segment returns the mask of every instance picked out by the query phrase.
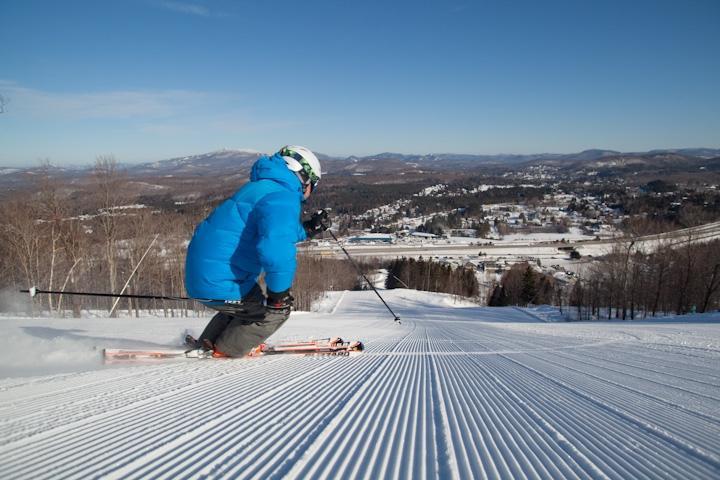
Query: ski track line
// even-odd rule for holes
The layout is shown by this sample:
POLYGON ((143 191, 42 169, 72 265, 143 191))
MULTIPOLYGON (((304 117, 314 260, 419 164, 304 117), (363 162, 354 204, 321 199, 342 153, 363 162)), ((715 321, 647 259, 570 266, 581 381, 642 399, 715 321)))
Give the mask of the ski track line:
POLYGON ((666 361, 661 357, 651 357, 647 360, 640 358, 642 355, 634 351, 633 363, 622 363, 607 357, 601 357, 588 354, 588 356, 611 363, 615 363, 632 367, 641 370, 696 383, 717 388, 720 384, 720 375, 715 375, 713 370, 703 371, 697 368, 695 369, 686 368, 678 362, 671 363, 666 361), (665 370, 672 370, 678 374, 669 373, 665 370))
MULTIPOLYGON (((688 349, 703 352, 710 355, 692 355, 692 358, 699 358, 705 360, 709 358, 720 358, 720 350, 711 348, 685 345, 679 343, 675 344, 669 344, 655 343, 648 339, 644 339, 636 335, 632 335, 625 331, 616 333, 627 335, 631 335, 636 341, 630 341, 617 339, 617 343, 630 343, 649 350, 656 350, 658 349, 647 348, 653 345, 660 345, 674 348, 668 352, 674 355, 688 356, 688 352, 680 352, 679 349, 688 349)), ((589 324, 584 324, 577 322, 571 323, 548 323, 541 325, 549 328, 544 328, 540 331, 551 334, 556 330, 564 326, 568 326, 568 328, 587 327, 597 327, 590 330, 581 330, 577 333, 584 334, 582 337, 587 338, 588 334, 597 335, 599 326, 610 328, 616 326, 613 324, 604 324, 600 325, 591 323, 589 324), (551 329, 550 327, 556 327, 551 329)), ((545 337, 548 336, 544 333, 539 335, 545 337)), ((552 334, 547 338, 555 338, 552 334)), ((643 326, 638 323, 638 327, 643 326)), ((576 337, 566 337, 569 339, 576 337)), ((605 330, 599 330, 600 333, 605 330)))
MULTIPOLYGON (((582 387, 583 391, 593 393, 604 401, 623 408, 628 412, 646 420, 661 425, 665 424, 667 428, 672 429, 682 424, 684 435, 700 435, 706 438, 695 439, 701 444, 712 439, 712 435, 708 435, 707 431, 710 424, 717 424, 716 419, 697 419, 703 415, 693 411, 689 412, 678 405, 648 395, 641 391, 620 385, 587 372, 583 372, 563 364, 536 357, 538 361, 554 366, 550 370, 544 369, 545 373, 552 374, 554 378, 563 378, 577 387, 582 387), (618 388, 633 393, 636 397, 631 398, 619 393, 618 388), (605 389, 603 385, 610 385, 610 389, 605 389), (567 371, 571 376, 565 374, 567 371), (667 408, 668 404, 671 408, 667 408)), ((535 364, 536 368, 541 364, 535 364)))
MULTIPOLYGON (((431 394, 433 421, 433 425, 438 432, 437 450, 436 454, 437 460, 437 471, 440 477, 446 477, 459 478, 459 471, 456 459, 457 455, 451 440, 451 431, 448 419, 448 407, 443 394, 442 396, 442 387, 438 370, 437 362, 433 359, 429 357, 430 369, 430 382, 432 390, 431 394)), ((428 344, 427 348, 430 349, 433 342, 426 328, 425 337, 428 344)), ((436 343, 432 348, 443 348, 436 343)))
POLYGON ((490 478, 587 478, 572 459, 560 460, 556 457, 548 461, 548 452, 538 450, 535 444, 519 443, 528 433, 526 425, 516 428, 512 424, 511 416, 502 416, 507 422, 504 426, 502 421, 488 422, 485 418, 493 416, 495 411, 501 411, 505 402, 498 402, 494 395, 478 395, 483 389, 467 389, 466 385, 473 382, 473 377, 459 379, 459 372, 466 371, 469 363, 467 357, 453 355, 431 357, 436 366, 438 374, 447 377, 450 381, 443 383, 445 390, 442 395, 447 399, 445 407, 447 414, 443 416, 452 422, 444 428, 450 432, 450 449, 456 459, 455 470, 460 478, 468 476, 486 476, 490 478), (553 465, 557 463, 565 470, 551 469, 552 474, 545 465, 553 465), (482 403, 490 405, 480 412, 477 406, 482 403), (484 433, 479 437, 472 433, 480 430, 484 433))
MULTIPOLYGON (((714 397, 708 398, 714 402, 706 408, 700 407, 695 402, 695 407, 705 409, 709 413, 704 413, 669 400, 645 393, 633 388, 612 381, 606 378, 601 379, 606 383, 615 385, 648 398, 652 398, 662 404, 668 405, 704 419, 717 424, 717 418, 713 416, 713 412, 717 409, 714 397)), ((649 382, 654 382, 656 385, 677 390, 684 394, 695 395, 703 397, 703 394, 691 391, 681 388, 651 380, 645 379, 649 382)), ((574 353, 568 353, 558 352, 558 355, 571 359, 574 364, 581 363, 587 363, 582 360, 574 353)), ((597 376, 587 372, 581 372, 589 378, 594 377, 599 380, 601 378, 597 376)), ((660 414, 656 414, 655 416, 661 424, 665 421, 660 414)), ((555 365, 559 368, 571 368, 555 362, 555 365)), ((616 372, 619 374, 632 376, 632 374, 625 372, 616 372)), ((539 359, 545 358, 535 354, 534 357, 539 359)), ((641 410, 639 416, 647 415, 641 410)), ((598 368, 607 368, 597 365, 592 365, 598 368)), ((624 401, 620 397, 621 403, 631 403, 624 401)), ((683 428, 687 430, 689 426, 683 428)), ((662 393, 669 394, 666 391, 662 393)), ((673 411, 668 413, 672 415, 673 411)), ((601 390, 598 394, 602 394, 601 390)), ((650 409, 651 413, 654 410, 650 409)))
POLYGON ((665 424, 671 427, 683 426, 681 436, 694 437, 695 442, 713 445, 711 440, 717 436, 707 432, 708 426, 712 425, 717 434, 720 434, 720 422, 715 418, 684 406, 618 383, 591 373, 553 362, 547 359, 537 359, 558 367, 556 374, 569 380, 574 380, 575 385, 583 385, 584 389, 618 406, 622 406, 626 411, 631 412, 638 417, 654 422, 659 425, 665 424), (619 390, 631 392, 635 397, 630 399, 619 390), (705 438, 697 438, 698 434, 705 438), (609 390, 606 386, 610 386, 609 390))
MULTIPOLYGON (((143 371, 131 372, 125 375, 117 375, 122 369, 109 369, 95 370, 73 375, 62 374, 56 377, 44 377, 37 382, 29 382, 13 386, 12 390, 0 391, 0 409, 14 406, 18 398, 23 400, 23 404, 26 400, 38 398, 51 398, 56 395, 68 392, 73 393, 79 388, 108 384, 138 375, 142 375, 143 371), (18 390, 37 389, 41 385, 40 391, 29 394, 18 390)), ((161 368, 170 369, 169 363, 164 363, 161 368)))
POLYGON ((672 355, 684 357, 685 359, 700 360, 705 361, 709 360, 718 361, 720 360, 720 356, 714 354, 712 355, 703 355, 699 352, 710 353, 717 353, 717 351, 698 347, 689 346, 678 344, 662 344, 646 341, 638 344, 648 351, 654 351, 672 355), (655 346, 661 346, 666 348, 655 348, 655 346))
MULTIPOLYGON (((370 458, 374 468, 368 470, 370 478, 397 478, 401 464, 397 461, 406 451, 404 446, 408 444, 414 446, 414 437, 406 438, 406 428, 410 405, 410 399, 407 392, 414 389, 414 382, 417 378, 412 359, 404 361, 407 364, 398 368, 402 374, 401 382, 396 387, 403 393, 391 403, 385 405, 394 405, 395 409, 388 409, 387 414, 391 421, 390 428, 386 428, 380 438, 380 443, 387 446, 383 449, 374 449, 373 454, 370 458), (396 441, 400 438, 406 441, 396 441), (380 458, 379 453, 385 454, 380 458)), ((420 346, 417 340, 413 340, 399 345, 398 349, 414 350, 420 346)))
MULTIPOLYGON (((475 361, 479 361, 480 357, 473 357, 474 362, 475 361)), ((588 433, 592 436, 594 434, 591 432, 588 433)), ((621 436, 620 438, 622 438, 621 436)))
MULTIPOLYGON (((384 356, 372 373, 364 382, 362 386, 338 414, 332 420, 321 437, 307 449, 301 459, 287 472, 289 477, 325 478, 334 473, 339 474, 355 467, 354 471, 348 475, 352 478, 357 478, 362 473, 357 470, 363 468, 358 460, 367 454, 367 450, 363 449, 359 455, 351 455, 347 448, 350 442, 354 443, 353 451, 357 451, 358 447, 357 443, 369 437, 368 432, 359 425, 366 422, 368 418, 380 418, 376 415, 370 415, 367 410, 377 406, 379 395, 384 392, 389 393, 386 388, 402 370, 395 368, 391 368, 393 361, 389 356, 384 356), (329 458, 316 458, 325 454, 325 449, 335 453, 329 458), (327 448, 330 442, 336 442, 332 448, 327 448), (355 434, 349 433, 356 429, 361 429, 355 434)), ((393 346, 389 351, 397 351, 413 332, 412 329, 408 334, 393 346)), ((423 474, 420 478, 426 478, 423 474)))
MULTIPOLYGON (((713 401, 713 406, 719 399, 711 395, 710 396, 703 393, 666 383, 659 382, 656 380, 646 378, 626 372, 616 370, 603 366, 586 362, 576 354, 569 352, 568 353, 557 351, 558 356, 571 359, 574 364, 583 363, 597 368, 601 368, 618 374, 636 378, 659 386, 676 390, 682 394, 691 395, 695 395, 713 401)), ((703 413, 673 402, 669 400, 646 394, 644 395, 655 398, 658 401, 686 411, 712 421, 717 421, 716 417, 712 416, 712 413, 703 413)), ((636 393, 641 394, 638 390, 615 382, 615 385, 621 386, 636 393)), ((608 383, 614 383, 605 377, 604 381, 608 383)), ((663 376, 663 372, 656 372, 657 375, 663 376)), ((593 376, 590 373, 584 372, 588 377, 593 376)), ((517 352, 531 354, 530 350, 525 352, 517 352)), ((544 358, 537 355, 534 358, 544 358)), ((557 366, 562 367, 561 364, 556 363, 557 366)), ((588 356, 592 356, 592 350, 588 356)), ((711 406, 709 412, 713 411, 711 406)))
MULTIPOLYGON (((396 356, 479 356, 509 354, 515 354, 535 352, 552 352, 562 350, 569 350, 590 348, 600 346, 616 343, 615 341, 601 341, 599 342, 588 343, 561 347, 550 347, 523 349, 489 350, 479 351, 437 351, 439 350, 427 351, 397 352, 373 352, 369 355, 396 356)), ((477 343, 474 341, 468 341, 465 343, 477 343)))
POLYGON ((72 382, 70 386, 62 386, 56 390, 28 395, 22 399, 22 405, 18 408, 17 399, 7 400, 2 408, 13 408, 13 417, 17 418, 24 413, 24 410, 35 411, 58 403, 58 398, 62 402, 77 402, 92 399, 89 395, 98 392, 107 392, 109 386, 121 386, 125 388, 134 388, 138 386, 147 386, 147 378, 143 378, 149 374, 164 379, 172 378, 167 375, 175 372, 178 377, 185 373, 177 371, 177 367, 166 364, 160 365, 153 365, 145 364, 142 368, 135 365, 130 366, 131 372, 125 375, 116 375, 126 369, 103 370, 94 372, 96 378, 92 381, 72 382))
MULTIPOLYGON (((474 404, 469 397, 468 391, 464 389, 463 382, 457 380, 456 376, 448 374, 448 370, 443 370, 448 377, 448 389, 444 392, 448 401, 450 417, 457 420, 453 426, 451 440, 455 446, 455 452, 462 451, 466 453, 460 458, 464 461, 459 465, 462 478, 466 476, 496 478, 503 476, 509 478, 513 473, 510 469, 506 459, 511 456, 500 450, 494 438, 496 434, 492 429, 491 419, 483 416, 485 412, 479 410, 484 406, 474 404), (449 388, 452 387, 453 393, 449 388)), ((465 369, 465 362, 453 362, 459 364, 454 368, 465 369)))
POLYGON ((576 459, 568 456, 566 452, 554 449, 553 440, 543 432, 533 428, 531 422, 521 421, 516 412, 510 412, 511 403, 501 397, 493 385, 478 386, 478 380, 482 372, 470 373, 473 368, 472 357, 434 357, 442 371, 452 380, 447 384, 455 386, 456 392, 448 391, 445 395, 451 399, 450 407, 453 414, 449 417, 462 419, 462 423, 455 423, 453 441, 456 445, 455 450, 471 450, 460 457, 466 464, 461 466, 460 478, 471 476, 481 476, 491 478, 508 478, 519 477, 536 478, 588 478, 578 466, 576 459), (494 436, 498 441, 485 446, 483 456, 488 459, 483 465, 475 464, 471 459, 478 458, 478 452, 472 446, 476 444, 485 444, 484 438, 492 439, 494 436), (510 453, 497 450, 504 444, 514 444, 518 444, 510 453), (504 420, 484 426, 485 422, 492 419, 493 412, 504 420), (514 466, 513 471, 508 471, 508 464, 501 460, 505 457, 512 459, 514 466), (466 432, 485 431, 479 438, 471 438, 466 432), (544 450, 537 449, 537 444, 544 444, 550 447, 544 450), (526 437, 534 438, 531 444, 524 441, 526 437), (490 436, 488 428, 494 428, 495 433, 490 436), (465 433, 464 437, 457 435, 457 431, 465 433), (458 400, 465 399, 464 403, 458 400), (468 388, 474 386, 480 388, 468 388))
MULTIPOLYGON (((659 448, 655 444, 629 430, 627 425, 608 418, 605 412, 596 413, 591 405, 582 407, 577 404, 578 398, 571 395, 567 406, 568 410, 560 410, 560 414, 555 416, 552 431, 557 431, 561 439, 570 439, 568 445, 572 447, 572 452, 576 451, 589 459, 589 466, 595 470, 600 469, 604 475, 610 475, 614 478, 655 478, 642 472, 649 469, 650 465, 636 465, 632 457, 624 458, 616 452, 613 456, 606 455, 599 457, 592 452, 612 452, 628 438, 634 438, 634 442, 645 445, 650 449, 659 448), (598 422, 592 429, 583 424, 578 425, 568 422, 568 411, 583 412, 584 422, 591 424, 598 422), (584 448, 586 444, 594 444, 598 443, 602 444, 591 448, 584 448), (615 441, 608 441, 615 437, 615 441)), ((557 396, 561 393, 552 389, 544 382, 537 384, 533 390, 528 390, 526 383, 538 383, 532 378, 515 371, 511 377, 507 368, 498 368, 493 364, 485 364, 483 371, 494 371, 495 379, 504 385, 513 385, 507 388, 518 396, 523 392, 531 397, 522 401, 527 405, 534 405, 533 410, 542 405, 543 417, 547 417, 555 409, 555 405, 562 397, 557 396), (552 403, 533 399, 544 392, 547 399, 553 399, 552 403), (498 380, 502 376, 504 380, 498 380)), ((677 470, 671 465, 665 465, 664 469, 677 470)), ((477 358, 472 358, 476 363, 481 361, 477 358)), ((543 418, 543 424, 550 423, 543 418)), ((664 460, 658 459, 661 465, 664 460)))
MULTIPOLYGON (((485 432, 480 438, 473 440, 486 443, 490 453, 488 458, 493 461, 478 472, 478 466, 468 465, 465 469, 472 475, 484 474, 495 477, 510 478, 519 476, 517 464, 528 478, 587 477, 577 466, 580 462, 576 458, 558 450, 535 451, 533 445, 524 441, 526 437, 535 437, 539 442, 547 444, 551 439, 527 420, 509 412, 513 404, 497 387, 482 380, 486 373, 478 371, 473 357, 462 359, 456 357, 438 359, 444 366, 457 390, 465 394, 458 398, 465 398, 463 404, 456 402, 466 412, 460 415, 468 422, 478 423, 485 432), (556 465, 565 471, 562 475, 558 471, 551 473, 543 473, 544 465, 556 465), (503 445, 516 445, 511 452, 503 451, 503 445), (512 460, 515 467, 511 470, 504 458, 512 460), (535 459, 536 455, 542 459, 539 464, 535 459), (494 415, 503 419, 492 421, 494 415), (535 475, 527 475, 534 470, 535 475)), ((459 442, 462 448, 468 448, 459 442)), ((472 458, 471 454, 464 458, 472 458)))
MULTIPOLYGON (((562 354, 561 350, 573 350, 573 347, 577 348, 587 346, 601 346, 604 342, 599 342, 595 344, 582 344, 573 346, 558 348, 546 348, 549 350, 557 351, 562 354)), ((536 348, 534 349, 519 350, 515 352, 505 351, 501 351, 497 353, 507 354, 512 353, 530 353, 534 351, 541 351, 545 349, 541 348, 536 348)), ((656 370, 645 369, 663 377, 669 375, 664 372, 656 370)), ((698 380, 697 383, 705 384, 716 389, 718 385, 707 382, 703 382, 698 380)), ((583 353, 588 357, 592 357, 593 351, 583 353)), ((605 361, 609 362, 620 363, 613 360, 602 359, 605 361)), ((653 381, 645 377, 637 376, 637 377, 649 381, 653 381)), ((693 379, 678 377, 683 379, 685 381, 693 381, 693 379)), ((537 340, 536 340, 528 344, 533 345, 537 345, 537 340)), ((704 395, 702 392, 696 392, 700 395, 704 395)), ((615 342, 606 342, 609 343, 617 343, 615 342)), ((626 374, 630 375, 632 374, 628 373, 626 374)))
MULTIPOLYGON (((183 389, 196 387, 207 381, 207 371, 200 372, 195 369, 180 369, 163 366, 157 370, 147 366, 143 369, 135 368, 134 374, 120 377, 118 382, 103 380, 89 384, 93 388, 85 389, 81 384, 72 389, 64 388, 54 397, 49 393, 43 395, 40 401, 27 401, 10 416, 6 414, 2 417, 3 430, 8 434, 0 439, 0 446, 57 427, 63 427, 74 422, 135 405, 142 401, 170 393, 174 394, 183 389)), ((237 367, 231 369, 229 365, 218 365, 219 368, 211 369, 215 372, 214 378, 238 372, 237 367)), ((249 367, 243 371, 253 368, 249 367)))
MULTIPOLYGON (((204 398, 195 392, 193 386, 147 399, 114 411, 110 411, 16 442, 11 448, 0 448, 0 469, 7 475, 20 470, 29 463, 37 476, 49 463, 56 473, 64 464, 76 467, 71 461, 81 458, 88 459, 88 454, 91 461, 82 463, 82 467, 90 467, 115 450, 127 445, 128 449, 122 455, 131 457, 144 449, 150 449, 160 433, 181 434, 193 420, 200 421, 212 412, 227 408, 229 394, 240 392, 240 399, 252 397, 256 388, 270 381, 277 384, 292 376, 292 372, 281 366, 279 359, 271 362, 265 362, 268 371, 266 375, 249 377, 241 370, 230 376, 215 397, 204 398), (193 406, 193 412, 183 412, 183 407, 188 404, 193 406), (62 458, 63 462, 56 464, 57 458, 62 458), (10 468, 14 463, 16 470, 10 468)), ((216 379, 210 378, 209 383, 216 379)))
MULTIPOLYGON (((414 438, 403 441, 388 435, 392 432, 397 432, 397 423, 393 423, 388 431, 388 421, 399 418, 403 410, 394 410, 398 402, 405 405, 405 398, 397 399, 406 390, 401 386, 407 386, 414 373, 414 369, 409 369, 404 365, 400 365, 395 358, 385 357, 382 369, 367 386, 354 406, 364 409, 356 416, 354 421, 343 426, 342 430, 329 432, 332 437, 325 440, 328 448, 319 451, 319 455, 325 455, 328 450, 337 452, 333 458, 317 458, 312 460, 317 469, 304 472, 301 476, 312 478, 317 475, 321 478, 331 477, 337 472, 350 477, 367 478, 376 478, 379 472, 393 466, 389 459, 397 455, 390 452, 397 451, 397 444, 415 446, 414 438), (381 449, 377 448, 383 438, 390 443, 385 449, 385 456, 381 459, 378 455, 381 449), (361 425, 369 418, 378 420, 365 428, 361 425), (360 432, 354 433, 352 428, 359 428, 360 432), (325 467, 318 472, 317 467, 325 467)), ((406 350, 414 347, 416 343, 407 336, 390 351, 406 350)), ((423 478, 422 464, 417 472, 423 478)), ((349 408, 344 415, 353 416, 349 408)), ((414 333, 415 324, 409 334, 414 333)))
POLYGON ((717 471, 720 471, 720 457, 698 446, 681 439, 665 429, 643 420, 628 412, 595 396, 569 384, 565 381, 559 380, 531 366, 509 357, 505 358, 535 373, 551 383, 585 400, 614 417, 624 421, 670 445, 689 454, 707 464, 717 471))
MULTIPOLYGON (((547 473, 547 469, 537 460, 536 456, 538 453, 533 451, 533 455, 529 455, 529 460, 521 464, 513 460, 513 454, 508 454, 505 448, 506 455, 497 457, 497 461, 499 465, 504 465, 504 467, 494 466, 494 462, 489 464, 485 467, 485 471, 492 471, 497 472, 501 470, 505 472, 511 471, 518 475, 522 475, 527 474, 527 478, 551 478, 550 474, 547 473), (528 474, 533 470, 526 468, 528 464, 532 464, 538 472, 544 472, 541 474, 528 474), (503 458, 507 458, 507 464, 503 458), (511 463, 513 467, 508 467, 511 463)), ((377 460, 377 455, 368 461, 355 461, 357 469, 369 471, 369 478, 377 478, 376 475, 382 475, 387 472, 390 465, 385 461, 379 462, 379 467, 377 460), (369 468, 372 464, 376 465, 375 470, 369 468)), ((477 444, 477 438, 471 437, 465 437, 456 451, 464 452, 468 449, 471 449, 470 454, 463 455, 467 463, 473 463, 477 457, 477 451, 472 451, 473 445, 477 444)), ((416 355, 401 356, 393 361, 398 363, 405 362, 426 362, 430 361, 430 357, 423 357, 416 355)), ((316 462, 316 464, 325 465, 327 470, 340 474, 344 471, 342 470, 337 470, 338 466, 330 459, 325 458, 322 462, 316 462)), ((401 391, 407 391, 407 385, 404 381, 398 382, 396 377, 391 377, 387 380, 396 384, 401 391)), ((502 449, 503 447, 497 445, 502 445, 504 441, 511 442, 515 435, 513 434, 502 437, 504 440, 496 444, 496 449, 502 449)), ((347 458, 341 449, 328 446, 328 451, 334 451, 336 456, 347 458)), ((472 423, 466 421, 464 427, 454 429, 455 432, 460 431, 469 432, 473 429, 466 427, 472 423)), ((346 445, 349 443, 348 436, 342 436, 342 431, 337 434, 344 439, 346 445)), ((310 478, 314 478, 319 470, 310 471, 310 478)), ((390 434, 397 431, 393 426, 393 422, 389 430, 390 434)), ((357 435, 362 438, 369 435, 366 430, 363 435, 357 435)), ((407 415, 412 410, 405 409, 403 415, 407 415)), ((451 398, 455 395, 445 393, 445 397, 451 398)), ((477 467, 477 462, 469 467, 471 472, 473 467, 477 467)), ((402 474, 402 471, 396 469, 392 472, 402 474)), ((455 388, 461 388, 461 383, 455 384, 455 388)), ((576 478, 576 475, 567 475, 568 478, 576 478)), ((371 436, 369 441, 373 442, 376 437, 371 436)), ((467 404, 472 405, 472 398, 467 404)), ((408 450, 412 450, 413 447, 408 447, 408 450)), ((535 447, 527 447, 531 450, 535 447)), ((321 474, 319 478, 325 477, 321 474)), ((447 417, 454 417, 452 414, 447 417)), ((354 446, 353 450, 357 450, 354 446)), ((357 472, 351 472, 351 474, 357 472)))
POLYGON ((334 306, 331 312, 331 315, 335 315, 342 302, 344 299, 347 292, 348 291, 343 291, 340 296, 340 297, 334 306))
MULTIPOLYGON (((278 475, 289 468, 293 467, 288 462, 288 464, 281 467, 275 471, 275 472, 272 476, 278 475)), ((319 433, 318 438, 322 438, 323 432, 327 431, 327 427, 325 426, 319 433)), ((234 476, 232 472, 230 472, 230 476, 234 476)), ((238 465, 238 468, 242 467, 242 465, 238 465)), ((361 382, 364 384, 366 381, 361 382)), ((397 341, 393 342, 397 344, 397 341)))
POLYGON ((620 341, 610 349, 606 351, 590 353, 604 353, 611 357, 609 361, 616 356, 626 357, 630 357, 644 363, 649 363, 656 368, 654 370, 664 375, 663 369, 689 371, 692 376, 701 376, 704 380, 711 378, 718 381, 720 378, 717 374, 717 370, 711 367, 713 360, 703 356, 701 362, 689 362, 687 356, 675 350, 664 350, 660 351, 652 349, 645 349, 646 344, 639 342, 630 342, 630 348, 624 347, 620 341), (662 353, 655 353, 649 355, 650 351, 662 353))
MULTIPOLYGON (((247 463, 254 459, 254 466, 243 471, 246 475, 254 468, 269 467, 275 463, 284 461, 288 449, 293 448, 294 442, 302 441, 316 427, 315 423, 323 423, 332 410, 333 402, 329 401, 337 392, 332 383, 319 381, 302 384, 312 376, 317 376, 318 372, 311 371, 254 399, 247 403, 216 418, 199 428, 153 452, 153 458, 149 463, 143 459, 114 472, 109 478, 190 478, 194 476, 209 475, 232 476, 230 469, 237 467, 248 467, 247 463), (306 402, 302 411, 288 421, 267 425, 267 419, 278 418, 298 397, 306 402), (240 416, 257 419, 243 424, 237 424, 240 416), (252 452, 243 452, 243 446, 252 441, 254 447, 252 452)), ((364 375, 365 369, 351 370, 336 359, 334 361, 343 374, 364 375)), ((330 369, 319 372, 324 376, 335 373, 330 369)), ((352 394, 351 388, 344 395, 352 394)))
POLYGON ((249 395, 248 398, 251 398, 249 395))
MULTIPOLYGON (((396 456, 399 442, 395 441, 398 436, 398 424, 402 415, 406 412, 407 395, 400 395, 398 399, 393 393, 404 392, 409 387, 413 371, 410 367, 409 362, 400 362, 405 364, 391 365, 396 362, 389 361, 388 365, 394 367, 389 370, 394 374, 390 380, 383 399, 382 408, 373 415, 374 418, 383 419, 382 423, 376 424, 377 428, 364 440, 375 439, 375 445, 384 445, 384 448, 368 448, 368 443, 363 449, 364 455, 360 457, 363 461, 357 463, 354 470, 351 474, 361 475, 367 478, 387 478, 390 474, 387 469, 394 467, 392 461, 396 456), (389 408, 391 404, 393 408, 389 408)), ((341 470, 345 470, 350 466, 347 460, 338 466, 341 470)), ((402 343, 397 347, 402 349, 402 343)))
POLYGON ((611 478, 603 471, 610 466, 605 462, 601 462, 596 458, 591 458, 584 453, 582 448, 577 448, 577 443, 573 437, 569 439, 554 426, 545 417, 545 412, 541 413, 532 406, 533 404, 524 400, 509 387, 506 381, 500 380, 496 375, 491 375, 492 380, 507 393, 510 398, 514 400, 520 410, 531 419, 549 436, 555 440, 562 450, 564 450, 583 470, 585 474, 592 478, 600 478, 602 479, 611 478))
MULTIPOLYGON (((588 366, 592 369, 602 369, 614 373, 616 377, 623 379, 629 377, 635 381, 629 382, 638 386, 643 383, 636 383, 637 381, 646 382, 653 387, 663 387, 664 393, 668 393, 668 389, 675 391, 675 396, 685 400, 692 399, 693 396, 702 398, 709 401, 714 404, 720 403, 720 399, 713 396, 697 392, 681 387, 657 380, 653 380, 642 377, 626 372, 605 367, 601 365, 590 363, 574 357, 564 357, 572 360, 576 366, 579 364, 588 366)), ((705 413, 694 410, 680 403, 676 403, 665 398, 652 394, 650 389, 643 391, 636 387, 633 387, 615 380, 608 376, 602 377, 588 371, 570 367, 564 367, 570 370, 580 373, 585 376, 631 392, 637 395, 645 397, 653 401, 664 404, 673 408, 684 411, 689 414, 695 415, 701 417, 706 421, 714 422, 720 426, 720 418, 709 413, 705 413)), ((563 365, 556 362, 553 362, 546 358, 535 356, 534 357, 559 366, 563 365)), ((710 412, 716 411, 711 408, 710 412)))
MULTIPOLYGON (((655 342, 643 342, 643 346, 644 345, 649 348, 652 345, 664 346, 671 347, 674 349, 678 349, 682 348, 690 350, 694 350, 706 353, 712 353, 710 356, 715 358, 720 357, 720 350, 712 348, 704 347, 693 346, 678 344, 667 344, 655 342)), ((683 355, 694 356, 687 353, 676 352, 683 355)), ((706 357, 699 357, 702 358, 708 358, 706 357)))
MULTIPOLYGON (((600 368, 622 375, 630 377, 667 388, 674 389, 684 394, 694 395, 705 398, 714 402, 720 401, 719 399, 711 395, 689 389, 685 387, 677 386, 672 384, 659 382, 655 380, 627 372, 617 370, 604 366, 587 362, 583 359, 592 356, 592 351, 584 357, 580 357, 573 353, 566 353, 558 350, 557 355, 564 358, 570 359, 575 363, 582 363, 593 367, 600 368)), ((522 353, 533 354, 532 350, 525 350, 527 351, 509 352, 507 353, 522 353)), ((665 373, 655 371, 656 376, 664 377, 665 373)), ((688 410, 693 413, 703 414, 692 410, 688 410)), ((679 408, 685 409, 687 408, 677 404, 679 408)), ((537 355, 534 356, 537 358, 544 358, 537 355)), ((499 352, 504 354, 507 352, 499 352)), ((714 420, 714 417, 709 417, 714 420)))
POLYGON ((92 371, 82 372, 60 373, 48 375, 36 376, 28 378, 7 378, 0 380, 0 392, 11 392, 13 389, 22 387, 42 385, 46 383, 62 381, 69 379, 75 379, 79 377, 92 374, 97 371, 93 370, 92 371))

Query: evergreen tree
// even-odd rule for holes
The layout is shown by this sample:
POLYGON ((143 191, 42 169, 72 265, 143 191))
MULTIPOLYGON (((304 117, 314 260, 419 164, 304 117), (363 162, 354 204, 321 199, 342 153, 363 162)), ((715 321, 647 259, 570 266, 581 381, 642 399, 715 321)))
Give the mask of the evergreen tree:
POLYGON ((537 283, 536 274, 532 268, 532 267, 528 265, 523 276, 522 285, 521 301, 525 304, 528 304, 534 302, 537 295, 537 283))
POLYGON ((496 285, 494 288, 489 300, 488 305, 495 307, 504 306, 508 305, 508 301, 505 289, 502 285, 496 285))

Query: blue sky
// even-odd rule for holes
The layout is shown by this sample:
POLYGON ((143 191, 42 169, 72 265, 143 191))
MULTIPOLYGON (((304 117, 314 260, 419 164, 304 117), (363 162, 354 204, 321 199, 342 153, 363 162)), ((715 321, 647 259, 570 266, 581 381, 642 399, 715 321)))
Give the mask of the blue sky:
POLYGON ((9 100, 0 118, 0 165, 33 165, 45 157, 55 164, 88 164, 99 155, 113 154, 122 162, 148 161, 227 148, 243 148, 269 152, 286 143, 302 144, 323 153, 345 155, 390 151, 408 153, 493 153, 572 152, 594 147, 633 151, 657 148, 720 147, 720 0, 418 1, 276 1, 166 0, 68 1, 0 0, 0 95, 9 100))

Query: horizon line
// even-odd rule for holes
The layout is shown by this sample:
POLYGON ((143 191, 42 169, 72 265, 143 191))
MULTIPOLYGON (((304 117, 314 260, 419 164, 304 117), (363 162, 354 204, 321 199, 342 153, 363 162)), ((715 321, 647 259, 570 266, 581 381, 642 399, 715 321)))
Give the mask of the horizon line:
MULTIPOLYGON (((483 157, 514 156, 534 156, 555 155, 559 156, 578 155, 586 152, 595 151, 611 152, 617 154, 646 154, 654 152, 675 152, 687 150, 717 150, 720 154, 720 147, 704 147, 688 147, 654 148, 648 150, 624 151, 605 148, 587 148, 579 151, 561 152, 555 152, 511 153, 507 152, 493 153, 432 152, 428 153, 407 153, 388 151, 382 151, 377 153, 365 155, 351 154, 347 155, 341 154, 328 154, 317 151, 313 153, 337 160, 345 160, 353 157, 360 158, 370 158, 382 155, 423 156, 444 155, 457 155, 483 157)), ((219 149, 198 153, 169 157, 153 160, 122 161, 117 159, 118 165, 139 165, 199 156, 222 152, 241 152, 249 154, 268 155, 273 154, 252 148, 219 148, 219 149)), ((91 167, 94 162, 82 163, 72 163, 56 164, 48 159, 37 158, 38 164, 33 166, 13 166, 0 164, 0 169, 29 169, 38 167, 43 160, 48 160, 49 166, 70 168, 91 167)), ((95 159, 107 155, 115 156, 112 154, 98 154, 95 159)))

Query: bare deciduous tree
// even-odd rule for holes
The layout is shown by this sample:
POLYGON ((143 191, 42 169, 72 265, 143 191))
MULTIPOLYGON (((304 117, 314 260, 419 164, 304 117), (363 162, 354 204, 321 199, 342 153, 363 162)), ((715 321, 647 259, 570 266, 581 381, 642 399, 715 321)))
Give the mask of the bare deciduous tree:
MULTIPOLYGON (((51 172, 52 167, 48 159, 41 161, 40 174, 37 181, 37 187, 39 194, 38 204, 40 221, 38 235, 42 235, 50 242, 44 255, 49 255, 49 277, 46 284, 51 291, 54 287, 55 275, 59 261, 58 255, 61 249, 61 241, 63 226, 63 221, 66 216, 65 204, 58 196, 58 185, 51 172)), ((53 297, 48 295, 48 308, 53 311, 53 297)))
POLYGON ((118 170, 117 162, 114 156, 99 156, 95 163, 94 175, 96 183, 96 195, 98 210, 98 222, 103 240, 104 254, 108 270, 109 292, 116 292, 118 263, 117 252, 118 228, 117 214, 119 215, 118 207, 121 206, 121 199, 123 195, 123 188, 124 178, 118 170))
POLYGON ((13 283, 27 288, 38 284, 44 265, 40 260, 42 237, 38 233, 37 211, 31 203, 20 201, 13 201, 0 204, 0 243, 8 258, 14 259, 17 264, 16 270, 9 272, 13 279, 13 283))

